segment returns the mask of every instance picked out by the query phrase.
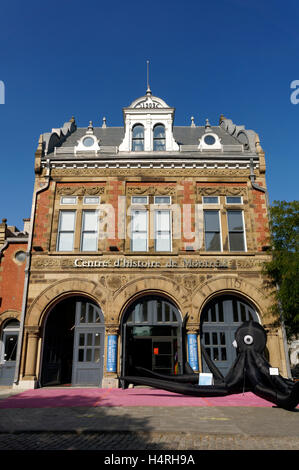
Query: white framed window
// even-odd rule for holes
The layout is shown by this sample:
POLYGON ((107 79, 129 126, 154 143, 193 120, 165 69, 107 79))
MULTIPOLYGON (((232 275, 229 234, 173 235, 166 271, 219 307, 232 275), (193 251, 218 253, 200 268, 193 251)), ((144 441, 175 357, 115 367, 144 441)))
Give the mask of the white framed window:
POLYGON ((163 204, 170 205, 171 203, 171 196, 155 196, 154 199, 154 204, 161 205, 159 204, 163 204))
POLYGON ((226 196, 226 203, 229 204, 243 204, 243 201, 242 196, 226 196))
POLYGON ((132 130, 132 151, 144 151, 144 126, 141 124, 135 124, 132 130))
POLYGON ((147 205, 148 203, 148 196, 132 196, 131 199, 131 203, 134 204, 138 204, 147 205))
POLYGON ((88 210, 84 210, 82 213, 82 219, 81 242, 81 251, 98 251, 98 211, 88 210))
POLYGON ((154 126, 153 133, 153 150, 156 151, 166 151, 166 147, 165 126, 162 124, 158 124, 154 126))
POLYGON ((228 230, 229 246, 229 251, 246 251, 245 229, 244 228, 244 216, 243 211, 233 210, 228 210, 227 213, 228 230))
POLYGON ((64 210, 59 213, 58 235, 57 240, 57 251, 73 251, 74 240, 75 226, 76 211, 64 210))
POLYGON ((219 204, 219 197, 217 196, 203 196, 203 204, 219 204))
POLYGON ((138 252, 148 251, 148 210, 132 210, 131 227, 131 251, 138 252))
POLYGON ((218 210, 204 210, 204 219, 205 241, 205 251, 222 251, 221 231, 220 226, 220 219, 218 210))
POLYGON ((172 238, 171 237, 171 210, 156 210, 155 213, 154 231, 155 245, 155 251, 170 252, 172 248, 171 245, 172 238))
POLYGON ((100 197, 98 196, 85 196, 83 200, 83 202, 85 205, 92 204, 90 205, 95 204, 99 204, 100 202, 100 197))
POLYGON ((77 197, 75 196, 62 196, 60 200, 60 204, 68 204, 73 205, 77 204, 77 197))

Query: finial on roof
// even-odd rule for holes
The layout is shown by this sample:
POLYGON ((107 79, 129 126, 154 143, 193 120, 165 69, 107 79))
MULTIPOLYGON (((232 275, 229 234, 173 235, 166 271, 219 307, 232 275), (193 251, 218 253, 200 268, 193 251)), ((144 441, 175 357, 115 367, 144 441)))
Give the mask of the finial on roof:
POLYGON ((152 94, 149 83, 149 60, 147 60, 147 89, 146 93, 147 95, 151 95, 152 94))
POLYGON ((75 120, 74 116, 72 116, 69 121, 69 122, 73 122, 74 124, 75 120))
POLYGON ((106 128, 107 127, 106 122, 106 117, 103 117, 102 128, 106 128))
POLYGON ((194 118, 192 115, 191 120, 191 127, 196 127, 194 120, 194 118))
POLYGON ((92 121, 89 121, 89 125, 87 129, 87 132, 85 133, 92 134, 93 134, 93 125, 92 121))
POLYGON ((209 122, 209 119, 206 119, 205 130, 205 132, 210 132, 211 130, 211 126, 209 122))
POLYGON ((219 124, 221 124, 221 123, 225 118, 226 117, 222 114, 221 113, 219 120, 219 124))

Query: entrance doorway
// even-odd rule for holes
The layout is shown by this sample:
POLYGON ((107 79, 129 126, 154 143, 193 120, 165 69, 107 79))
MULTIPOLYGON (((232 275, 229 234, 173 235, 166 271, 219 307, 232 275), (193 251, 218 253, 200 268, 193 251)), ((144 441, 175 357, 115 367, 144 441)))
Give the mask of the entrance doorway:
POLYGON ((104 318, 101 309, 93 303, 82 297, 72 297, 64 300, 57 304, 49 314, 45 327, 41 382, 42 386, 60 385, 85 386, 100 386, 102 380, 103 372, 104 340, 104 318))
MULTIPOLYGON (((235 332, 240 325, 245 321, 253 320, 259 322, 258 317, 256 312, 253 307, 243 300, 234 296, 221 296, 208 303, 203 312, 202 316, 200 336, 201 336, 201 343, 209 356, 223 375, 224 377, 236 358, 236 350, 232 344, 235 338, 235 332)), ((202 354, 203 372, 210 372, 210 371, 202 354)))
POLYGON ((124 314, 122 328, 123 340, 122 359, 122 367, 124 375, 138 375, 138 371, 135 367, 142 367, 160 373, 169 375, 181 373, 183 361, 182 358, 182 322, 180 312, 172 303, 161 297, 155 296, 146 296, 134 302, 124 314))
POLYGON ((0 344, 0 386, 10 386, 13 384, 15 372, 16 362, 16 358, 18 338, 20 325, 18 320, 9 320, 5 325, 2 334, 0 344))

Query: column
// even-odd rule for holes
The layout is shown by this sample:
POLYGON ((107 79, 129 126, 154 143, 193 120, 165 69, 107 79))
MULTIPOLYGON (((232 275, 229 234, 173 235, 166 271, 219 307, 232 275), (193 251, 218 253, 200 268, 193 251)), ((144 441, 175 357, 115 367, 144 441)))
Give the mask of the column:
POLYGON ((25 328, 25 333, 27 333, 27 351, 25 363, 25 373, 23 379, 25 381, 32 381, 32 384, 34 384, 37 378, 36 375, 36 368, 38 349, 38 343, 40 336, 40 331, 38 326, 29 326, 25 328))

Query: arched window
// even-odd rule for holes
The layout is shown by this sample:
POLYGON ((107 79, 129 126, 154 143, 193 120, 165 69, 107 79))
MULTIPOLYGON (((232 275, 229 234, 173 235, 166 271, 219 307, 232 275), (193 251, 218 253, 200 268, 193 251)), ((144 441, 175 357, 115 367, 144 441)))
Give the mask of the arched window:
POLYGON ((139 124, 138 124, 134 126, 132 132, 132 151, 143 151, 144 149, 144 129, 143 125, 139 124))
POLYGON ((166 150, 165 128, 164 126, 165 125, 163 125, 159 124, 155 125, 153 135, 153 150, 156 151, 162 151, 166 150))

